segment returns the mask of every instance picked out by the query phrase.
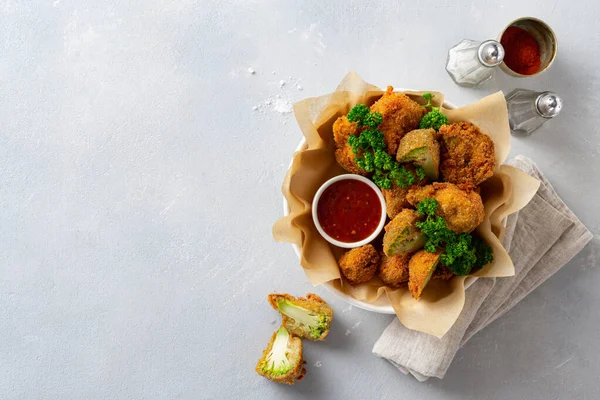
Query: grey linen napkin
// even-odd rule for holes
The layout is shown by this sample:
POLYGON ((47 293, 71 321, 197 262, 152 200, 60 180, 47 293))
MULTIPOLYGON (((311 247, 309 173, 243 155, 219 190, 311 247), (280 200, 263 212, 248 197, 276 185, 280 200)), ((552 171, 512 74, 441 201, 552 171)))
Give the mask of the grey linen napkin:
POLYGON ((540 188, 529 204, 520 211, 508 217, 504 245, 515 265, 515 276, 504 278, 479 278, 466 292, 465 305, 458 319, 452 328, 440 339, 433 336, 406 328, 396 319, 387 327, 374 346, 373 353, 386 359, 405 374, 410 373, 421 382, 431 377, 443 378, 458 350, 475 334, 508 311, 538 286, 555 273, 580 251, 594 237, 589 231, 562 201, 533 161, 523 156, 518 156, 509 163, 541 181, 540 188))

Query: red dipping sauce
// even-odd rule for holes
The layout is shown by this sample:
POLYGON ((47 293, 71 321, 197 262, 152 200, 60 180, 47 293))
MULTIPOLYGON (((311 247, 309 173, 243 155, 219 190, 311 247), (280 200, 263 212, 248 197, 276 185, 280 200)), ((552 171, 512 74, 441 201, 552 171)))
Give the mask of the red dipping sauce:
POLYGON ((332 238, 341 242, 352 243, 366 239, 376 230, 380 222, 383 210, 377 193, 366 183, 353 179, 345 179, 333 183, 325 189, 318 201, 317 216, 322 229, 332 238))

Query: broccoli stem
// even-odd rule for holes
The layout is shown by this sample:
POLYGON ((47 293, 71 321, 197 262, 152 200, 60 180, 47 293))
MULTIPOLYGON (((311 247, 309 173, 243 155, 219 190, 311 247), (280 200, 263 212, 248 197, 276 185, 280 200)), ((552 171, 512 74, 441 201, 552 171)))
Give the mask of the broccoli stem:
POLYGON ((293 304, 283 299, 278 302, 278 307, 280 311, 289 317, 300 323, 309 327, 316 327, 319 322, 319 317, 313 314, 308 310, 293 304))
POLYGON ((287 357, 289 338, 289 333, 286 328, 282 326, 277 332, 275 340, 273 343, 272 348, 266 359, 266 364, 265 368, 273 375, 279 375, 287 373, 292 367, 292 366, 287 357))

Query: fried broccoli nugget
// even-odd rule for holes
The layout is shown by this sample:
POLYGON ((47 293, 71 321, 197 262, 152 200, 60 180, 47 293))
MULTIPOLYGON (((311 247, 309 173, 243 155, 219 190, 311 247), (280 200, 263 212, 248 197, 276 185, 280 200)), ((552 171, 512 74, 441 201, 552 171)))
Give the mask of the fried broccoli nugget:
POLYGON ((304 365, 306 363, 303 359, 303 347, 300 339, 290 334, 288 330, 282 325, 272 336, 271 339, 258 362, 255 369, 258 374, 266 378, 275 382, 291 385, 303 378, 306 372, 304 365))
POLYGON ((342 273, 348 282, 352 285, 356 285, 367 282, 372 279, 376 272, 380 261, 379 255, 376 250, 372 245, 368 244, 361 247, 352 249, 342 255, 339 261, 339 266, 342 273))
POLYGON ((408 287, 412 297, 418 300, 421 296, 423 290, 431 278, 439 262, 441 251, 434 253, 430 253, 424 250, 420 250, 411 257, 409 261, 409 280, 408 287))
MULTIPOLYGON (((355 158, 356 155, 354 154, 350 145, 347 144, 343 147, 339 148, 335 150, 335 158, 338 164, 345 170, 350 173, 361 175, 367 175, 368 173, 357 165, 355 158)), ((359 155, 362 155, 362 149, 359 153, 359 155)))
POLYGON ((494 143, 489 136, 480 132, 479 128, 468 122, 463 121, 448 125, 444 125, 440 128, 439 132, 441 144, 441 161, 440 170, 443 181, 459 184, 465 183, 466 184, 478 185, 493 175, 496 165, 494 147, 494 143))
POLYGON ((342 116, 336 120, 333 126, 333 131, 335 146, 335 158, 338 164, 348 172, 361 175, 367 175, 367 172, 361 169, 356 163, 355 159, 356 155, 353 153, 352 148, 348 143, 348 139, 351 135, 358 136, 360 135, 361 130, 356 123, 348 121, 347 116, 342 116))
MULTIPOLYGON (((381 189, 386 203, 386 212, 390 219, 392 219, 401 212, 404 208, 410 208, 413 206, 407 201, 406 197, 410 189, 420 187, 426 185, 429 179, 425 178, 416 182, 412 185, 404 188, 395 185, 390 189, 381 189)), ((405 165, 406 169, 414 173, 414 167, 410 165, 405 165)))
POLYGON ((273 308, 279 311, 282 316, 282 325, 295 335, 305 339, 321 341, 325 339, 329 332, 331 321, 333 317, 333 311, 325 301, 315 294, 310 293, 304 298, 301 297, 297 298, 288 294, 269 294, 268 301, 273 308))
POLYGON ((435 183, 424 187, 410 189, 406 200, 414 206, 426 198, 433 198, 437 200, 438 206, 435 213, 443 218, 446 222, 448 228, 457 233, 470 233, 479 225, 483 222, 485 212, 481 197, 474 189, 472 185, 455 185, 451 183, 435 183))
POLYGON ((402 211, 403 209, 412 207, 406 198, 409 191, 410 187, 403 188, 398 186, 395 186, 390 189, 382 189, 382 193, 384 197, 386 204, 386 210, 388 217, 392 219, 402 211))
POLYGON ((433 180, 437 180, 439 174, 440 152, 439 144, 436 139, 436 132, 432 129, 419 129, 408 132, 400 141, 396 159, 400 162, 410 162, 422 167, 427 177, 433 180))
POLYGON ((424 234, 416 227, 415 223, 421 219, 419 215, 416 211, 409 209, 404 209, 390 222, 385 227, 385 233, 383 241, 383 248, 386 255, 391 256, 420 249, 424 246, 425 242, 424 234))
POLYGON ((342 147, 348 143, 348 139, 351 135, 356 136, 360 135, 361 130, 355 122, 350 122, 345 115, 340 117, 334 122, 333 126, 333 130, 334 140, 337 147, 342 147))
POLYGON ((382 124, 378 128, 384 135, 384 140, 386 144, 388 153, 394 155, 396 154, 400 140, 406 133, 417 128, 422 118, 426 112, 426 109, 402 93, 395 93, 392 86, 388 86, 385 94, 370 107, 371 111, 381 113, 383 120, 382 124))
POLYGON ((455 276, 455 274, 451 271, 449 267, 440 264, 438 266, 433 274, 432 279, 435 279, 448 280, 455 276))
POLYGON ((408 282, 409 278, 409 273, 408 264, 411 254, 407 252, 394 256, 386 256, 384 252, 382 255, 382 260, 378 272, 380 279, 388 286, 396 288, 400 286, 404 283, 408 282))

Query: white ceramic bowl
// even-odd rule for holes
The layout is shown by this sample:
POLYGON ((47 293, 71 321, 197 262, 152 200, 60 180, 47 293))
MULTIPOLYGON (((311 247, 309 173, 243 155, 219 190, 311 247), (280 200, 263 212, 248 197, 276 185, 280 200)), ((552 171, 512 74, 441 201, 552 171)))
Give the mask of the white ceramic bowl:
POLYGON ((360 247, 369 243, 375 239, 382 230, 385 224, 387 216, 386 213, 386 204, 382 193, 378 186, 374 184, 371 180, 362 176, 354 174, 343 174, 332 178, 325 182, 317 191, 313 199, 312 206, 312 213, 313 221, 320 234, 330 243, 336 246, 344 248, 353 248, 360 247), (320 199, 325 190, 333 184, 343 180, 356 180, 364 183, 374 190, 379 200, 381 208, 381 218, 374 232, 369 236, 361 241, 353 242, 342 242, 335 239, 325 232, 318 218, 317 206, 320 199))
MULTIPOLYGON (((370 303, 368 302, 358 300, 337 289, 332 283, 326 281, 322 286, 330 292, 348 303, 359 308, 369 311, 385 314, 396 314, 387 297, 388 296, 381 296, 375 301, 370 303)), ((284 196, 283 201, 283 210, 284 216, 288 216, 290 212, 288 203, 284 196)), ((465 281, 465 290, 473 284, 477 279, 477 277, 468 277, 465 281)), ((302 138, 295 151, 296 152, 305 149, 306 145, 305 139, 302 138)), ((299 259, 301 256, 301 249, 296 244, 292 244, 294 251, 299 259)), ((449 102, 445 101, 444 103, 444 107, 450 109, 456 108, 456 106, 449 102)), ((400 91, 410 90, 408 89, 397 89, 400 91)), ((291 160, 288 168, 291 167, 292 162, 291 160)))

